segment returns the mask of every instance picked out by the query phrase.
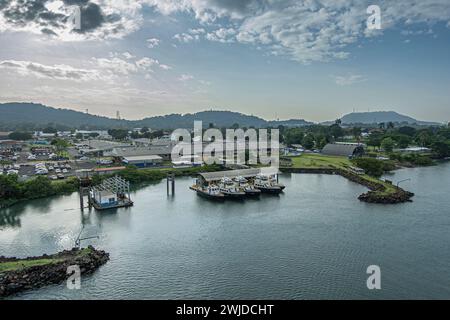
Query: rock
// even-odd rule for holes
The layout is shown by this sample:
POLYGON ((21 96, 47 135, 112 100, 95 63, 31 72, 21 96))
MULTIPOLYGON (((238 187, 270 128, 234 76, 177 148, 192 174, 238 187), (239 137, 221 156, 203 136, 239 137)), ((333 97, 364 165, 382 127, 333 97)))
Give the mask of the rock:
MULTIPOLYGON (((80 265, 81 274, 93 273, 98 268, 109 260, 109 254, 101 250, 97 250, 89 245, 90 252, 78 257, 79 249, 75 248, 69 251, 65 251, 52 255, 44 255, 40 257, 31 257, 22 260, 28 260, 47 258, 59 258, 64 257, 64 260, 56 263, 39 266, 36 266, 18 270, 5 272, 0 275, 0 297, 8 296, 21 291, 37 288, 51 284, 57 284, 66 280, 68 276, 66 272, 68 265, 80 265)), ((10 260, 10 258, 4 258, 10 260)))

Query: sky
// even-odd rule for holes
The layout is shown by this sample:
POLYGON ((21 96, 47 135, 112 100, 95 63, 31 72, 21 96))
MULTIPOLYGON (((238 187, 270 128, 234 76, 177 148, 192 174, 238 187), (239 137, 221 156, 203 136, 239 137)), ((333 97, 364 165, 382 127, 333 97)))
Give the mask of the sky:
POLYGON ((450 122, 450 0, 345 1, 341 0, 30 0, 0 0, 0 102, 33 102, 113 117, 119 112, 122 118, 131 119, 174 113, 189 113, 211 109, 236 111, 259 116, 269 120, 299 118, 315 121, 333 120, 353 111, 393 110, 422 120, 444 122, 450 122), (373 14, 366 11, 371 4, 380 7, 380 29, 368 29, 368 18, 373 14))

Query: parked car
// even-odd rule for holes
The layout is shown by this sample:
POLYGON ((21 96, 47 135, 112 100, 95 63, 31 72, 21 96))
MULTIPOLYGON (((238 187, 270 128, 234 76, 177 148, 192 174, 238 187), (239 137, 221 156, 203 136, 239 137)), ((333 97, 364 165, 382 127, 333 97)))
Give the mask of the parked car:
POLYGON ((49 179, 53 180, 57 180, 59 178, 55 175, 51 175, 50 177, 49 175, 49 179))

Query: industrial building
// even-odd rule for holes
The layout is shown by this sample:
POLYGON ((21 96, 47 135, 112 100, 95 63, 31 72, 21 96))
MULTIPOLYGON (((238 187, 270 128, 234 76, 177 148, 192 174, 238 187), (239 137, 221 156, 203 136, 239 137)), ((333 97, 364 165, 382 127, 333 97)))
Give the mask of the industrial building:
POLYGON ((133 165, 139 168, 149 167, 161 165, 163 161, 163 158, 159 156, 155 155, 144 155, 142 156, 127 156, 122 159, 123 163, 129 165, 133 165))
POLYGON ((356 157, 363 156, 365 151, 364 152, 364 147, 362 144, 350 143, 328 143, 322 150, 322 154, 330 156, 356 157))

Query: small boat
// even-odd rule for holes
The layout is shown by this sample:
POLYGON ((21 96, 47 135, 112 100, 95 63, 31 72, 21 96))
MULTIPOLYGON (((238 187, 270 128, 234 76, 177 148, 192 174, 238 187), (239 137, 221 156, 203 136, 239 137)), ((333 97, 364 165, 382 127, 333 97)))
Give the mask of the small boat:
POLYGON ((214 185, 208 185, 203 187, 199 185, 196 184, 192 186, 191 185, 190 189, 196 191, 196 192, 199 196, 213 200, 223 201, 225 198, 224 194, 220 192, 220 190, 218 186, 214 185))
POLYGON ((276 182, 276 178, 275 180, 274 177, 265 175, 257 175, 255 178, 254 184, 255 188, 259 189, 261 192, 265 193, 278 194, 282 192, 285 188, 285 186, 276 182))
POLYGON ((246 193, 242 191, 238 188, 233 180, 227 177, 225 177, 220 180, 219 185, 219 189, 222 194, 227 198, 237 199, 241 199, 245 197, 246 193))
POLYGON ((238 184, 238 188, 245 192, 246 195, 249 196, 253 197, 257 197, 261 194, 261 190, 260 190, 256 188, 252 185, 248 183, 248 180, 241 176, 239 176, 235 178, 236 183, 238 184))

